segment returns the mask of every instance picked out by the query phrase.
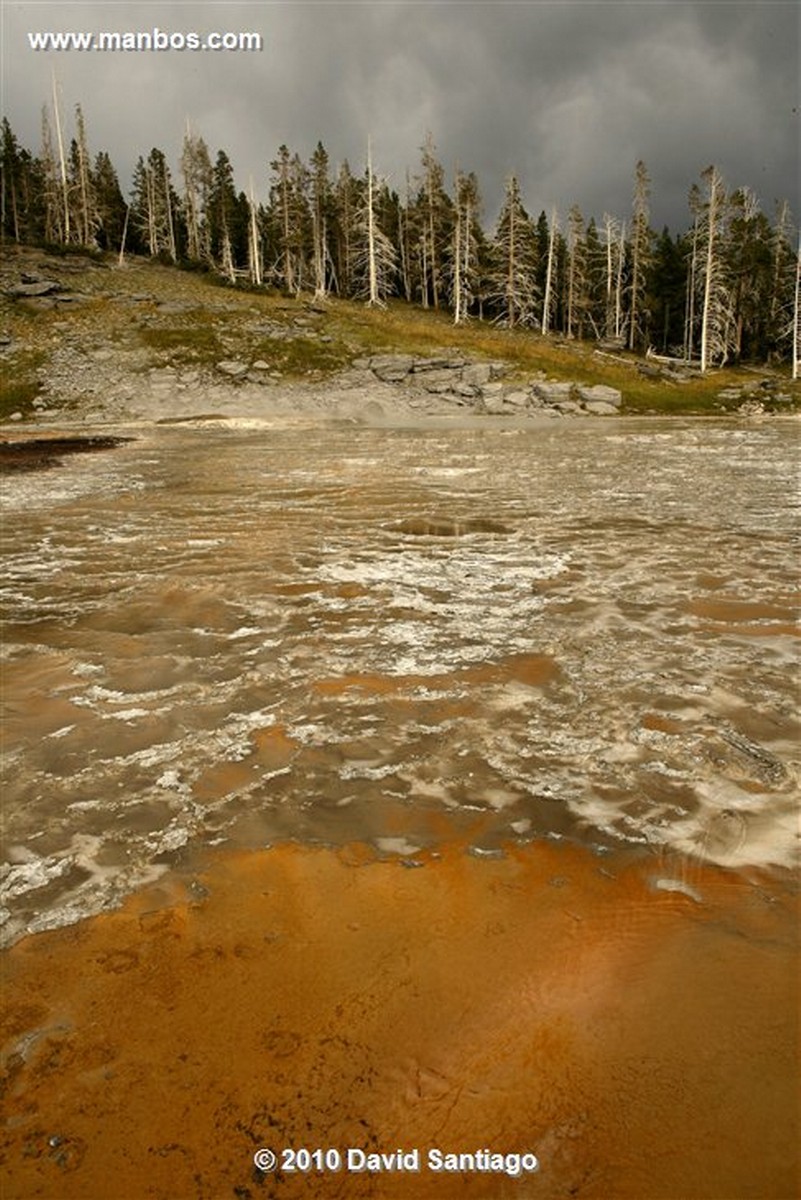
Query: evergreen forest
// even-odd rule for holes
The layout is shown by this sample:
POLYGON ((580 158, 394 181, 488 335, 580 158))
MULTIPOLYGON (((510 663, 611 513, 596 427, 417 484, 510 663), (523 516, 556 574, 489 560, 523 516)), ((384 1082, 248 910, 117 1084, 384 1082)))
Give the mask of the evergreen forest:
POLYGON ((711 165, 689 188, 686 227, 678 232, 650 227, 651 178, 644 162, 633 164, 630 212, 585 216, 578 207, 531 216, 514 174, 505 181, 503 201, 494 229, 484 224, 480 184, 474 173, 459 171, 448 181, 430 134, 400 193, 374 172, 369 144, 363 170, 354 173, 347 161, 334 165, 320 142, 308 162, 282 144, 267 169, 266 202, 236 188, 234 165, 224 149, 212 154, 202 137, 187 124, 179 162, 172 164, 158 147, 137 159, 129 197, 124 195, 114 163, 105 150, 92 154, 84 114, 78 104, 69 131, 54 98, 53 110, 43 109, 41 145, 37 154, 20 144, 7 119, 2 120, 2 184, 0 222, 4 242, 144 256, 189 269, 214 272, 233 285, 276 288, 290 294, 334 295, 383 306, 392 298, 451 313, 454 323, 477 319, 673 358, 705 369, 741 363, 788 363, 797 378, 799 333, 799 238, 786 200, 767 215, 749 187, 730 189, 717 168, 711 165))

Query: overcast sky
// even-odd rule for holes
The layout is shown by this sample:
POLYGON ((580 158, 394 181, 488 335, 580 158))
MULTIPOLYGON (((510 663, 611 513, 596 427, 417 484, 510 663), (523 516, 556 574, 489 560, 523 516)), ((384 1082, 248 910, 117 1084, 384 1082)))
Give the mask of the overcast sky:
POLYGON ((76 102, 83 106, 91 151, 108 150, 126 188, 136 157, 157 146, 166 152, 175 172, 187 116, 212 150, 227 149, 243 189, 252 174, 257 195, 267 197, 270 161, 283 142, 306 159, 321 139, 335 168, 346 157, 356 172, 363 168, 367 135, 372 138, 374 167, 403 193, 406 173, 419 171, 420 148, 429 130, 450 182, 455 167, 476 172, 484 200, 485 224, 493 222, 506 175, 516 173, 530 214, 578 203, 585 215, 629 217, 635 161, 643 158, 652 178, 652 225, 686 228, 688 188, 713 161, 731 187, 750 185, 771 217, 775 198, 787 198, 799 220, 799 5, 797 0, 700 0, 556 0, 413 2, 409 0, 287 0, 88 3, 2 0, 2 107, 20 141, 35 153, 40 149, 41 106, 50 99, 53 69, 70 129, 76 102), (28 31, 153 30, 173 33, 251 31, 262 34, 260 53, 166 51, 150 53, 35 52, 28 46, 28 31))

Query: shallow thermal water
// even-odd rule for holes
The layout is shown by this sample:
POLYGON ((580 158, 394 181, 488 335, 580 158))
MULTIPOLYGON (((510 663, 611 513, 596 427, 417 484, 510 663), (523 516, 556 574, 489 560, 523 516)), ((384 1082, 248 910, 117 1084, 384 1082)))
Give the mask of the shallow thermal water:
MULTIPOLYGON (((215 423, 138 429, 137 440, 103 454, 70 457, 57 469, 21 475, 4 483, 3 848, 5 940, 95 911, 207 845, 260 846, 286 838, 335 844, 359 840, 406 858, 455 836, 480 854, 514 840, 570 837, 609 852, 626 844, 705 858, 727 866, 790 866, 796 850, 799 768, 797 700, 798 432, 793 422, 727 424, 618 420, 556 423, 529 429, 272 428, 215 423)), ((684 886, 667 872, 659 887, 684 886)))

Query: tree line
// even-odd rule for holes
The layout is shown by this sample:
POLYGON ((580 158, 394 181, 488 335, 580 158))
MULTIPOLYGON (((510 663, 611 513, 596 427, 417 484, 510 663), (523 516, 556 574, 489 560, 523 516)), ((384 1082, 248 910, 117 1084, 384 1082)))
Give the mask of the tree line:
POLYGON ((108 152, 90 153, 82 106, 75 107, 72 135, 67 138, 54 84, 52 108, 43 108, 41 145, 38 155, 21 146, 5 117, 0 128, 2 180, 0 223, 3 241, 89 248, 144 255, 178 265, 214 271, 230 281, 279 288, 290 294, 360 298, 379 306, 393 297, 451 314, 457 324, 473 318, 673 357, 708 368, 729 363, 791 361, 794 379, 798 374, 800 250, 788 203, 781 201, 770 219, 749 187, 730 190, 716 167, 710 166, 688 192, 688 228, 677 234, 650 226, 650 177, 643 161, 635 165, 630 213, 585 219, 579 207, 529 216, 516 175, 509 175, 495 228, 484 228, 479 183, 474 173, 457 170, 449 187, 430 134, 423 143, 419 165, 400 192, 375 173, 369 143, 363 171, 354 174, 346 160, 334 170, 321 142, 307 162, 283 144, 269 165, 267 200, 257 201, 252 180, 247 193, 237 189, 232 161, 222 148, 213 157, 202 137, 187 123, 177 170, 158 147, 138 159, 127 199, 108 152))

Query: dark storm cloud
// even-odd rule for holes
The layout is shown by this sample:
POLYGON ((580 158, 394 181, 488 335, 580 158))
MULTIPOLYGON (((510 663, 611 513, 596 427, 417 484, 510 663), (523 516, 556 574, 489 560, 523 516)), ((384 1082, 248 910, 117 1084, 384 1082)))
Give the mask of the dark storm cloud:
POLYGON ((376 166, 400 192, 419 169, 419 149, 430 130, 449 180, 456 166, 478 173, 488 221, 494 218, 506 175, 516 172, 531 213, 578 204, 586 216, 629 215, 634 164, 644 158, 652 177, 652 223, 684 227, 687 190, 709 163, 717 163, 731 187, 748 184, 771 213, 774 198, 787 197, 798 215, 798 10, 795 3, 570 2, 542 3, 301 3, 4 3, 3 109, 24 145, 38 149, 41 104, 49 98, 51 68, 56 70, 66 110, 82 103, 93 149, 107 148, 125 178, 138 155, 157 145, 166 151, 175 168, 187 117, 214 151, 223 146, 230 154, 243 188, 251 175, 262 196, 268 188, 269 162, 282 142, 306 159, 321 139, 335 165, 347 157, 354 170, 362 170, 367 136, 371 134, 376 166), (258 53, 37 54, 27 48, 27 30, 137 30, 155 27, 170 31, 253 30, 262 34, 265 48, 258 53))

